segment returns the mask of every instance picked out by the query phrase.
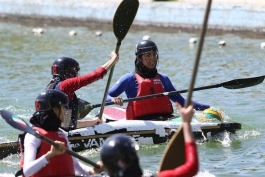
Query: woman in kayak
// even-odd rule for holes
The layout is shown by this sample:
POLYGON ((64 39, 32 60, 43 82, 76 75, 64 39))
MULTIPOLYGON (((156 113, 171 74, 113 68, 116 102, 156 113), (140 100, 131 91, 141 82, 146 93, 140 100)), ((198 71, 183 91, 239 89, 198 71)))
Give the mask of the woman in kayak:
POLYGON ((110 54, 110 60, 97 69, 91 73, 81 76, 77 75, 80 69, 79 64, 75 59, 67 57, 60 57, 54 61, 51 68, 52 78, 50 82, 47 87, 49 89, 54 89, 59 90, 63 92, 68 96, 69 102, 69 107, 72 111, 72 113, 70 129, 82 128, 83 127, 92 126, 96 124, 101 123, 101 119, 97 118, 93 120, 78 120, 78 100, 75 91, 104 77, 109 69, 117 62, 119 58, 116 53, 112 52, 110 54))
MULTIPOLYGON (((136 45, 136 49, 135 53, 136 57, 135 62, 135 71, 127 74, 123 75, 109 91, 108 93, 107 102, 113 101, 116 104, 122 106, 123 104, 123 99, 118 96, 125 92, 128 98, 132 98, 154 94, 166 92, 176 91, 169 78, 165 75, 158 72, 156 67, 159 59, 158 49, 156 45, 153 41, 149 40, 144 40, 136 45)), ((167 119, 167 118, 172 117, 173 109, 170 101, 179 103, 183 106, 186 100, 179 94, 174 95, 142 100, 129 102, 126 109, 126 118, 129 119, 150 120, 159 117, 167 119)), ((202 110, 206 109, 210 107, 209 105, 201 104, 194 101, 194 108, 197 110, 202 110)))
POLYGON ((70 113, 68 109, 68 100, 67 95, 60 91, 52 89, 47 89, 39 94, 35 102, 36 111, 30 121, 33 126, 33 129, 40 134, 53 140, 59 145, 58 149, 52 146, 38 138, 28 133, 26 135, 24 141, 24 162, 22 157, 20 164, 23 169, 24 176, 75 176, 75 174, 81 174, 87 176, 90 174, 98 173, 102 171, 102 163, 98 162, 101 168, 95 169, 89 167, 83 164, 78 163, 77 159, 69 154, 65 153, 65 147, 71 148, 68 140, 67 133, 60 129, 61 124, 66 124, 70 118, 70 113))
MULTIPOLYGON (((138 144, 130 137, 124 134, 117 134, 110 137, 105 141, 103 145, 100 153, 101 159, 106 170, 110 177, 139 177, 143 176, 142 170, 139 164, 139 159, 137 153, 137 151, 139 148, 138 144)), ((176 105, 182 118, 183 131, 185 146, 185 154, 186 162, 182 165, 171 170, 160 171, 157 175, 159 177, 190 177, 195 176, 198 171, 199 167, 198 162, 198 158, 196 146, 192 131, 192 128, 190 124, 193 114, 193 105, 188 106, 187 108, 182 108, 177 102, 176 105)))

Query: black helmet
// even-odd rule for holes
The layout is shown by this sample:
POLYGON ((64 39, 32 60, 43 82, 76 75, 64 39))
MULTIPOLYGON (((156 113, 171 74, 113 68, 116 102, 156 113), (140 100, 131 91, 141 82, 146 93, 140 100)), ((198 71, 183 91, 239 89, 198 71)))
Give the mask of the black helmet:
POLYGON ((36 99, 35 104, 36 111, 47 111, 52 109, 56 107, 60 107, 63 106, 67 108, 68 110, 68 99, 67 95, 62 92, 58 90, 52 89, 47 89, 39 94, 36 99))
POLYGON ((158 49, 156 45, 153 41, 149 40, 144 40, 142 41, 136 45, 135 55, 138 56, 140 56, 149 51, 156 51, 156 52, 158 56, 158 49))
POLYGON ((137 151, 139 148, 138 144, 130 137, 124 134, 116 134, 106 139, 104 143, 100 152, 100 156, 104 166, 111 177, 120 177, 139 176, 143 173, 139 166, 139 161, 137 153, 137 151))
POLYGON ((79 64, 75 59, 67 57, 60 57, 54 61, 52 65, 51 70, 52 75, 56 75, 60 77, 61 79, 62 80, 66 80, 64 79, 75 77, 78 72, 80 69, 79 64))

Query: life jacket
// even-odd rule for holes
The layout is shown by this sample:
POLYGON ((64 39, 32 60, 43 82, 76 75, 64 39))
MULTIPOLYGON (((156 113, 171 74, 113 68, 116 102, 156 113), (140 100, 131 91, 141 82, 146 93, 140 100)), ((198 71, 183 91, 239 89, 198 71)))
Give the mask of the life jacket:
MULTIPOLYGON (((75 176, 75 173, 72 156, 64 152, 64 154, 55 156, 49 160, 51 161, 37 173, 31 176, 33 177, 48 176, 75 176)), ((44 129, 37 127, 33 127, 33 129, 37 131, 42 135, 48 138, 53 140, 57 140, 65 143, 66 147, 67 147, 67 141, 63 132, 61 131, 45 131, 44 129)), ((27 133, 24 133, 19 135, 20 151, 20 166, 21 170, 18 171, 15 176, 18 176, 23 175, 23 177, 24 177, 23 171, 24 159, 24 142, 25 134, 27 133)), ((37 159, 48 152, 50 149, 51 145, 47 143, 42 141, 40 146, 37 151, 36 158, 37 159)))
MULTIPOLYGON (((73 100, 69 101, 69 109, 73 110, 72 111, 71 120, 71 122, 69 126, 70 127, 69 130, 73 130, 76 129, 78 116, 78 109, 79 103, 76 95, 74 92, 74 96, 73 100)), ((47 89, 53 89, 60 90, 60 82, 51 82, 47 87, 47 89)), ((68 131, 67 129, 66 131, 68 131)))
MULTIPOLYGON (((73 161, 73 160, 70 154, 64 153, 65 154, 55 156, 51 158, 49 163, 39 171, 35 174, 31 176, 33 177, 54 176, 75 176, 75 173, 73 161)), ((63 132, 61 131, 45 131, 44 129, 37 127, 32 128, 37 131, 42 135, 48 138, 53 140, 57 140, 65 143, 66 147, 68 147, 67 145, 67 141, 63 132)), ((36 159, 40 158, 41 156, 45 154, 50 150, 51 146, 51 145, 47 143, 42 141, 40 146, 36 155, 36 159)))
MULTIPOLYGON (((128 104, 126 110, 126 119, 130 120, 135 119, 138 117, 149 115, 158 114, 171 114, 173 113, 173 109, 170 101, 168 97, 164 96, 165 97, 161 97, 143 100, 133 101, 129 103, 128 104)), ((148 95, 153 94, 163 93, 164 91, 162 83, 159 74, 152 78, 143 78, 137 74, 135 74, 136 79, 138 83, 138 92, 136 97, 144 96, 148 95)))

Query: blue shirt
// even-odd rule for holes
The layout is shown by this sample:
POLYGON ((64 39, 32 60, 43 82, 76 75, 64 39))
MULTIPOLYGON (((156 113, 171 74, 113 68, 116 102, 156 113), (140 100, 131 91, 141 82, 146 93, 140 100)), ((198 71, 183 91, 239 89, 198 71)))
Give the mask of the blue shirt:
MULTIPOLYGON (((135 98, 137 94, 138 90, 138 85, 135 75, 134 77, 134 73, 128 73, 124 75, 123 75, 109 91, 108 94, 106 102, 111 102, 113 97, 117 97, 123 93, 124 91, 128 99, 129 98, 135 98)), ((159 74, 165 92, 177 91, 176 90, 167 76, 163 74, 159 74)), ((169 98, 172 102, 177 102, 183 106, 184 106, 185 102, 185 99, 179 94, 175 94, 177 95, 170 95, 169 98)), ((193 102, 194 104, 194 109, 198 110, 202 110, 206 109, 210 107, 209 105, 202 104, 197 102, 193 102)))

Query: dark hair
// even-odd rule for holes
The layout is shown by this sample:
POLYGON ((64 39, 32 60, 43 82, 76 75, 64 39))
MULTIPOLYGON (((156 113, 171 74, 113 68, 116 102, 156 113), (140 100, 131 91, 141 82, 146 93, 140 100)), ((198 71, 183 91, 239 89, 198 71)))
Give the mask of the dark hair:
POLYGON ((40 112, 36 112, 30 119, 30 123, 35 126, 39 127, 47 131, 57 131, 59 128, 61 124, 61 120, 58 117, 53 110, 48 110, 50 111, 40 112))

